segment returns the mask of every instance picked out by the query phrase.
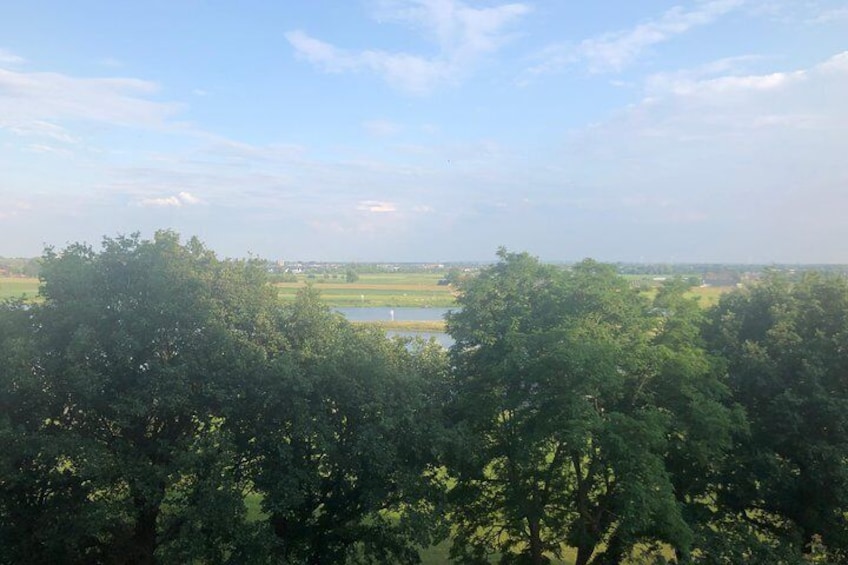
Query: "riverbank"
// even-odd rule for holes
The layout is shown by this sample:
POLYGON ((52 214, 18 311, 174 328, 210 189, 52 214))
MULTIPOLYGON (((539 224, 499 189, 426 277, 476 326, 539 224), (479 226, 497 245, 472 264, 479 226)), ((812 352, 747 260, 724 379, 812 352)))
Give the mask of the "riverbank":
POLYGON ((408 320, 406 321, 357 321, 352 323, 359 325, 371 325, 379 327, 387 331, 400 332, 445 333, 445 321, 418 321, 408 320))

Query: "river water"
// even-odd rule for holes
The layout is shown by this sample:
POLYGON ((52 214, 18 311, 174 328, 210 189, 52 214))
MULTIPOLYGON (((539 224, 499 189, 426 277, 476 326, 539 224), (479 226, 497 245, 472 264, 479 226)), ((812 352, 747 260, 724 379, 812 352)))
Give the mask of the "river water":
POLYGON ((443 320, 445 315, 452 309, 448 308, 436 308, 402 307, 393 308, 385 307, 371 307, 355 308, 337 308, 334 310, 342 314, 351 322, 405 321, 438 321, 443 320))
MULTIPOLYGON (((368 307, 364 308, 336 308, 335 310, 345 316, 349 321, 356 322, 403 321, 438 321, 443 320, 445 315, 452 309, 448 308, 434 308, 400 307, 395 308, 381 307, 368 307)), ((393 336, 420 337, 426 340, 434 339, 444 347, 448 348, 455 342, 447 333, 441 332, 406 331, 388 330, 386 335, 393 336)))

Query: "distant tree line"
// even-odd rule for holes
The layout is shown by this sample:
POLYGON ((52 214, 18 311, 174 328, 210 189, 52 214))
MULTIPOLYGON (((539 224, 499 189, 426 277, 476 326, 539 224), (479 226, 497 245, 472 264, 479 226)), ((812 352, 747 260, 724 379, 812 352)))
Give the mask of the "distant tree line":
POLYGON ((842 274, 848 274, 848 265, 840 264, 804 264, 718 263, 660 263, 650 262, 630 263, 623 262, 614 264, 619 274, 634 275, 655 275, 678 276, 716 274, 735 275, 739 277, 745 274, 781 273, 791 278, 797 278, 807 272, 842 274))
POLYGON ((0 276, 5 276, 38 277, 40 270, 40 264, 41 262, 39 258, 6 258, 0 257, 0 276))
POLYGON ((460 307, 446 322, 455 344, 448 352, 433 343, 389 339, 378 329, 352 325, 323 305, 309 286, 293 304, 279 304, 260 261, 221 261, 195 238, 183 244, 173 232, 158 232, 152 241, 135 236, 105 239, 99 250, 81 244, 44 253, 40 302, 6 301, 0 311, 0 563, 417 563, 423 550, 449 538, 451 560, 458 563, 546 563, 567 557, 579 565, 625 563, 843 563, 848 561, 848 285, 844 278, 810 272, 794 281, 773 272, 756 285, 729 293, 707 311, 685 295, 687 282, 672 278, 653 294, 637 291, 613 267, 588 260, 564 269, 541 263, 530 255, 499 250, 498 262, 458 281, 460 307))
POLYGON ((408 274, 431 273, 439 273, 457 269, 477 270, 482 264, 475 262, 447 263, 427 263, 413 262, 379 263, 360 262, 348 263, 341 262, 295 261, 290 262, 276 261, 265 261, 265 265, 269 273, 274 276, 293 275, 312 275, 318 277, 326 275, 331 276, 343 276, 350 271, 362 274, 376 274, 399 273, 408 274))

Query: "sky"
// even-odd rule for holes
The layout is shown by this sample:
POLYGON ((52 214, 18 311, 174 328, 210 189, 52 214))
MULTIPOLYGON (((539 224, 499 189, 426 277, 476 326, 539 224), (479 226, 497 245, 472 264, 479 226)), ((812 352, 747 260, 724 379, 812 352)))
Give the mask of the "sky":
POLYGON ((841 0, 595 0, 462 1, 458 0, 312 0, 308 2, 201 0, 93 1, 5 1, 0 19, 0 256, 37 256, 47 247, 85 241, 97 246, 103 237, 173 228, 186 238, 196 235, 221 256, 346 261, 440 261, 491 260, 499 246, 560 262, 592 257, 602 261, 667 262, 848 263, 848 2, 841 0))

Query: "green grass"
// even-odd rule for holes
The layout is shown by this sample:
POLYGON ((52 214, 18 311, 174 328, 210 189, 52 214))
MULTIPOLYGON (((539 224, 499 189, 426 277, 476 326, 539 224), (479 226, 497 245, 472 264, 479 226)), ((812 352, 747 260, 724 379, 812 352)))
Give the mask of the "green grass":
POLYGON ((367 322, 353 322, 356 324, 371 325, 375 325, 385 330, 392 331, 427 332, 434 333, 441 332, 445 332, 445 322, 440 320, 438 321, 389 321, 367 322))
POLYGON ((252 491, 245 495, 246 518, 248 522, 259 522, 268 519, 268 515, 261 509, 262 499, 262 495, 252 491))
POLYGON ((686 296, 696 297, 701 308, 708 308, 718 302, 722 294, 735 290, 735 287, 706 286, 708 287, 694 287, 687 292, 686 296))
POLYGON ((392 274, 363 274, 356 283, 346 283, 336 279, 309 279, 301 278, 297 283, 275 283, 281 301, 290 301, 294 299, 297 292, 309 282, 313 283, 315 288, 320 291, 322 300, 327 304, 334 307, 449 307, 455 305, 455 298, 452 287, 437 284, 441 275, 428 273, 414 274, 402 273, 392 274))
POLYGON ((443 274, 435 273, 377 273, 373 274, 361 274, 356 284, 405 285, 413 285, 436 286, 438 281, 443 278, 443 274))
POLYGON ((0 277, 0 299, 15 298, 19 298, 23 297, 30 298, 35 298, 38 292, 39 282, 37 278, 0 277))
MULTIPOLYGON (((719 286, 708 286, 706 287, 693 287, 687 291, 684 296, 691 298, 696 298, 700 307, 705 309, 715 305, 723 294, 733 291, 737 287, 719 286)), ((649 288, 642 291, 651 299, 655 298, 658 288, 649 288)))
MULTIPOLYGON (((360 280, 355 283, 347 283, 331 279, 326 282, 319 278, 312 280, 303 278, 297 283, 275 283, 282 301, 292 301, 298 291, 311 281, 318 290, 324 302, 333 307, 450 307, 456 303, 452 287, 437 285, 440 275, 428 274, 399 274, 387 274, 361 275, 360 280)), ((35 298, 38 292, 39 280, 35 278, 0 277, 0 299, 25 297, 35 298)))
MULTIPOLYGON (((436 307, 447 308, 455 305, 454 287, 437 285, 441 275, 428 273, 411 274, 407 273, 360 274, 360 280, 355 283, 345 283, 337 279, 324 282, 322 278, 310 279, 302 278, 296 283, 275 283, 281 301, 292 301, 298 291, 309 281, 320 291, 323 301, 332 307, 436 307)), ((38 291, 39 281, 35 278, 0 277, 0 299, 25 297, 36 298, 38 291)), ((714 305, 723 293, 733 290, 734 287, 693 287, 686 295, 698 297, 700 305, 704 308, 714 305)), ((424 331, 442 331, 427 327, 424 331)), ((413 329, 413 328, 393 328, 389 329, 413 329)))
MULTIPOLYGON (((422 565, 440 565, 452 563, 449 553, 452 541, 448 539, 434 546, 425 549, 420 552, 420 556, 422 565)), ((564 552, 565 559, 561 560, 555 559, 550 560, 551 565, 572 565, 576 557, 576 550, 572 548, 567 548, 564 552)), ((501 555, 493 555, 490 559, 490 563, 498 563, 501 555)))

